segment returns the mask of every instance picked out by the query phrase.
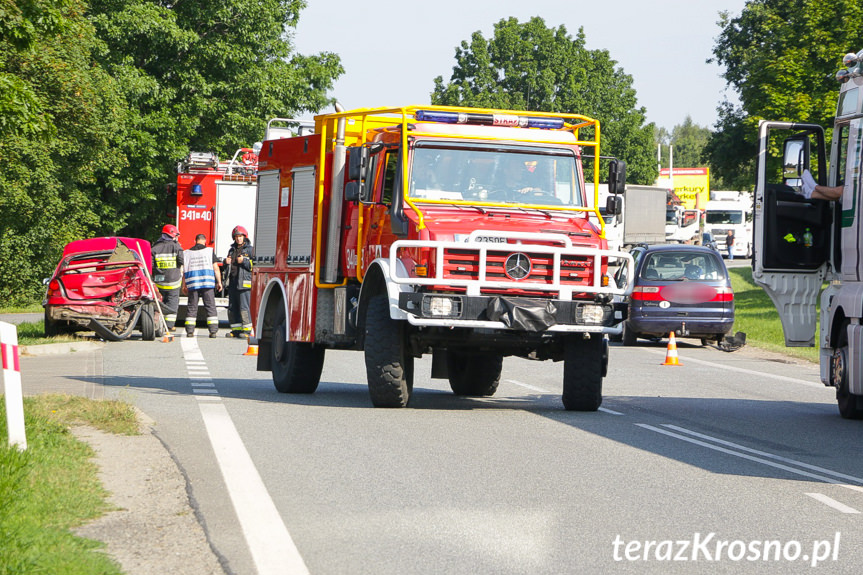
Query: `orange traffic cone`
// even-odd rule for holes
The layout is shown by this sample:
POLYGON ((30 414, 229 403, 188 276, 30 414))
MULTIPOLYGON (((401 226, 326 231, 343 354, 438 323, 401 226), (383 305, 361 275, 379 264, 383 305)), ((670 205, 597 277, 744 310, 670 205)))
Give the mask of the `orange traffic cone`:
POLYGON ((668 343, 666 361, 661 365, 673 365, 675 366, 682 365, 679 361, 676 342, 673 330, 670 334, 668 343))
POLYGON ((252 329, 248 340, 248 344, 247 351, 242 355, 247 356, 257 356, 259 349, 256 338, 254 336, 254 329, 252 329))

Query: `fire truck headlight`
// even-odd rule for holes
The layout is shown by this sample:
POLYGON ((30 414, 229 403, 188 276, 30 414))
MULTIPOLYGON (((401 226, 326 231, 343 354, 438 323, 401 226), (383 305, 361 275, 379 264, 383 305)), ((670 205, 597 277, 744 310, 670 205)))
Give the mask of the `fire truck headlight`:
POLYGON ((462 305, 461 298, 454 296, 427 295, 423 298, 422 305, 422 313, 424 317, 449 318, 455 318, 460 317, 462 305))
POLYGON ((603 323, 604 314, 605 310, 603 306, 592 304, 585 304, 579 307, 579 313, 581 322, 585 324, 600 325, 603 323))

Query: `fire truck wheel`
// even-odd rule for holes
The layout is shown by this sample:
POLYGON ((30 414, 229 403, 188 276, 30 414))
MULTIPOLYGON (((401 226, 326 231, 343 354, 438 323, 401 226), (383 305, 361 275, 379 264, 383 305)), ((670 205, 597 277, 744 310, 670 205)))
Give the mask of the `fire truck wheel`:
POLYGON ((272 375, 275 388, 279 393, 301 393, 310 394, 315 392, 318 386, 322 372, 325 353, 325 348, 307 343, 293 342, 286 341, 286 319, 283 311, 277 316, 271 348, 271 354, 272 375))
POLYGON ((622 341, 624 346, 633 346, 637 344, 637 334, 629 327, 627 322, 624 322, 622 333, 622 341))
POLYGON ((838 347, 834 349, 831 361, 830 372, 831 382, 836 388, 836 395, 840 416, 846 419, 863 419, 863 396, 855 395, 849 392, 847 375, 848 365, 848 353, 847 322, 842 326, 838 340, 838 347))
POLYGON ((447 367, 451 389, 458 396, 492 396, 498 388, 502 366, 503 359, 501 355, 475 354, 459 352, 448 350, 447 355, 447 367))
POLYGON ((407 353, 404 335, 404 322, 391 319, 389 313, 389 303, 386 295, 379 295, 370 300, 366 314, 365 333, 365 359, 370 396, 374 407, 406 407, 409 401, 413 385, 413 376, 414 358, 407 353))
POLYGON ((152 306, 148 304, 144 306, 139 317, 139 321, 138 326, 141 332, 142 341, 153 341, 155 338, 155 324, 152 306))
POLYGON ((586 339, 580 334, 576 334, 567 337, 565 341, 563 387, 562 401, 566 410, 571 411, 596 411, 602 403, 602 375, 604 368, 604 339, 597 334, 593 334, 590 339, 586 339))

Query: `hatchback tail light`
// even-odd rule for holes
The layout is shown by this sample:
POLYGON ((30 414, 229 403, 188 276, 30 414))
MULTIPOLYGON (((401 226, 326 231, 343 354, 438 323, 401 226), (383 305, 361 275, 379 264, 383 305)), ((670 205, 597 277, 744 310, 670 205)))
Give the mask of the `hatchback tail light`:
POLYGON ((712 301, 725 302, 730 302, 734 301, 734 295, 732 287, 717 287, 716 290, 716 294, 712 301))
POLYGON ((659 301, 663 299, 660 295, 660 286, 635 286, 631 296, 633 300, 644 301, 659 301))
POLYGON ((52 296, 56 294, 61 292, 61 287, 59 281, 56 279, 52 279, 48 284, 48 296, 52 296))

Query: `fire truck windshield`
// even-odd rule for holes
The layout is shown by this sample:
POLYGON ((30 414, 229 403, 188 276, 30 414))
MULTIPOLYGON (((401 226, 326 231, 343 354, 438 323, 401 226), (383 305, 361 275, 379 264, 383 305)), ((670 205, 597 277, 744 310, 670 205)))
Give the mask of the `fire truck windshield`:
POLYGON ((500 203, 555 207, 584 207, 575 157, 570 151, 550 153, 545 149, 518 147, 506 151, 499 148, 417 146, 413 151, 409 193, 413 201, 434 200, 452 203, 500 203))

